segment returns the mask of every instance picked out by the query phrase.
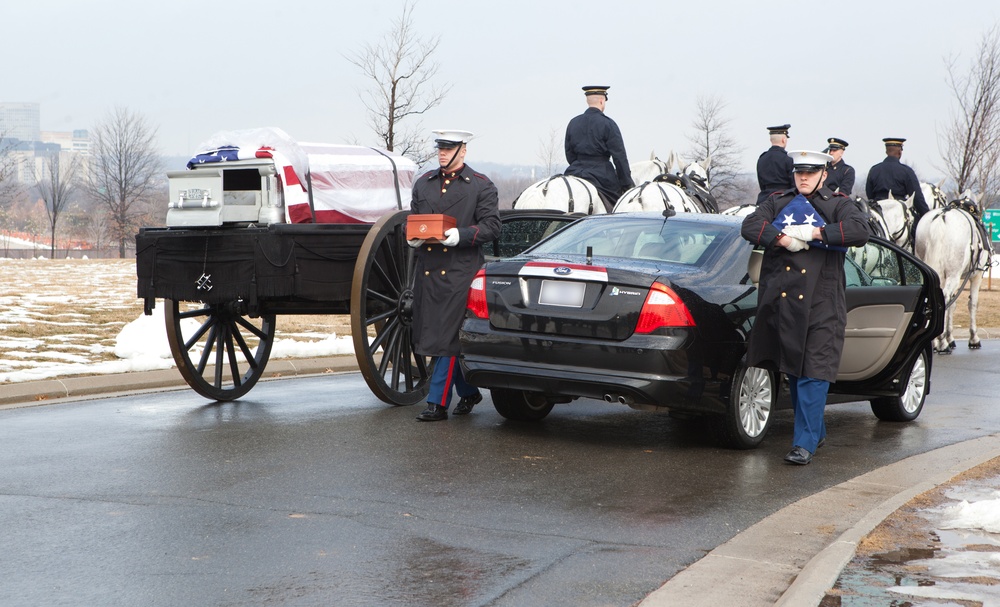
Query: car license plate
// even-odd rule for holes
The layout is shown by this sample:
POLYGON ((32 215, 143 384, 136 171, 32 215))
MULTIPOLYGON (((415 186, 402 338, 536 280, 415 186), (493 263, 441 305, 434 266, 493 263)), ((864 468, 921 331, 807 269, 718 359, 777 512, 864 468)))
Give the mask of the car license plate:
POLYGON ((570 307, 582 307, 586 288, 586 283, 554 280, 542 280, 538 304, 570 307))

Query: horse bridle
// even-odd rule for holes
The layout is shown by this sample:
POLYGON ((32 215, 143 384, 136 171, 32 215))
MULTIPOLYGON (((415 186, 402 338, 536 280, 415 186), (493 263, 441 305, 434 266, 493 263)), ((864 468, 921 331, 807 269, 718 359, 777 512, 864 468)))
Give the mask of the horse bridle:
MULTIPOLYGON (((901 242, 905 249, 908 245, 912 249, 912 243, 911 232, 913 224, 913 216, 909 209, 902 201, 891 199, 894 202, 898 203, 901 207, 903 212, 904 218, 903 226, 896 232, 889 234, 889 239, 895 242, 903 235, 906 234, 906 239, 901 242)), ((877 202, 881 211, 881 203, 886 201, 885 200, 877 202)))

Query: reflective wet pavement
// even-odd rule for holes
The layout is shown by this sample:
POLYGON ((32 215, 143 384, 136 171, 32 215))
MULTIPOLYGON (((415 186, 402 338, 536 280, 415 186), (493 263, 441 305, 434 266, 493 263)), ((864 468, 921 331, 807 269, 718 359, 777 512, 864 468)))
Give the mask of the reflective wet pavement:
POLYGON ((745 452, 717 449, 697 425, 593 401, 560 406, 539 425, 503 421, 486 400, 469 416, 431 425, 413 421, 419 407, 390 408, 374 399, 357 373, 265 383, 239 402, 212 404, 186 390, 0 411, 0 523, 6 531, 0 558, 0 604, 97 605, 328 605, 388 605, 597 606, 634 604, 714 549, 771 514, 812 495, 911 456, 1000 431, 993 378, 1000 374, 1000 353, 957 354, 935 367, 932 399, 916 424, 880 424, 865 403, 832 406, 828 414, 829 441, 810 467, 783 465, 791 433, 791 415, 782 411, 761 449, 745 452))

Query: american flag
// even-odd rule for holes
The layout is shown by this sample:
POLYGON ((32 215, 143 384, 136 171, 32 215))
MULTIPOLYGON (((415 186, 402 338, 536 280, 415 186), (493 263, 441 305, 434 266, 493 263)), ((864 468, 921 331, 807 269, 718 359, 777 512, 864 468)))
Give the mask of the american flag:
MULTIPOLYGON (((808 225, 814 227, 824 227, 826 223, 822 216, 802 194, 799 194, 779 212, 778 217, 771 223, 780 230, 784 230, 787 226, 802 225, 808 225)), ((843 252, 847 251, 847 247, 829 245, 819 240, 811 240, 808 246, 843 252)))

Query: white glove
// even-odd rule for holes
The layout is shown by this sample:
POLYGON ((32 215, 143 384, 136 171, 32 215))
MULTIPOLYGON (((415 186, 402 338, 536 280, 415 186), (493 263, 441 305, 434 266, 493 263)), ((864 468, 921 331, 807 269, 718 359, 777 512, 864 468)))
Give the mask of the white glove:
POLYGON ((411 239, 406 241, 408 245, 412 248, 417 248, 421 246, 425 243, 425 239, 411 239))
POLYGON ((805 250, 809 249, 808 243, 798 238, 789 236, 786 231, 786 236, 788 236, 790 240, 790 242, 786 247, 788 251, 792 252, 796 252, 801 250, 805 250))
POLYGON ((794 225, 788 226, 782 229, 782 232, 791 237, 807 242, 814 240, 813 235, 814 227, 810 225, 794 225))
POLYGON ((445 246, 456 246, 459 242, 459 232, 457 228, 450 228, 444 232, 446 238, 440 242, 445 246))

